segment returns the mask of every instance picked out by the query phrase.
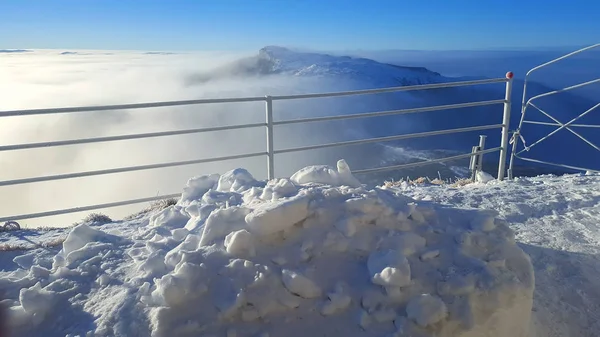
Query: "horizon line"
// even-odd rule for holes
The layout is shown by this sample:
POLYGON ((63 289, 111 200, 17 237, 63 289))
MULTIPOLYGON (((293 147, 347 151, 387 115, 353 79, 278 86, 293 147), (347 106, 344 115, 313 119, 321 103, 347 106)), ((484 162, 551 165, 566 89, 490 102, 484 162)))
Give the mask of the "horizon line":
POLYGON ((329 50, 316 48, 279 45, 270 44, 265 46, 253 49, 112 49, 72 48, 0 48, 0 51, 11 51, 16 52, 20 51, 24 52, 33 51, 103 51, 136 52, 161 52, 184 53, 209 52, 243 52, 258 51, 263 48, 269 46, 278 46, 301 52, 326 52, 330 53, 349 52, 475 52, 498 51, 514 52, 517 51, 553 51, 576 50, 592 45, 554 46, 522 47, 499 47, 477 48, 436 49, 417 49, 409 48, 405 49, 399 48, 377 49, 365 49, 361 48, 349 49, 333 49, 329 50))

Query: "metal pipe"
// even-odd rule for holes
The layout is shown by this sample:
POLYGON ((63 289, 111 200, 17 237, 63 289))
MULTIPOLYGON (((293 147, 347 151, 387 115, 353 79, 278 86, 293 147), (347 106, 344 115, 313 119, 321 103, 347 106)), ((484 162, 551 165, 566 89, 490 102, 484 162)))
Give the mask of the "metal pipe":
POLYGON ((512 143, 512 149, 509 164, 508 175, 508 179, 511 180, 515 177, 513 175, 514 159, 517 153, 517 146, 520 135, 519 131, 518 130, 513 134, 512 143))
MULTIPOLYGON (((367 113, 353 115, 310 118, 273 122, 273 100, 337 97, 359 95, 455 87, 510 82, 510 78, 493 79, 409 86, 340 92, 297 95, 191 100, 130 104, 19 110, 0 111, 0 117, 41 115, 114 110, 152 108, 201 104, 254 102, 265 101, 266 122, 241 125, 159 132, 44 142, 0 146, 0 151, 19 150, 93 143, 160 137, 265 126, 267 139, 267 151, 230 156, 164 163, 107 169, 1 181, 0 186, 6 186, 120 173, 180 166, 254 157, 267 155, 267 177, 272 180, 275 176, 274 154, 338 146, 371 143, 414 138, 490 129, 502 127, 504 124, 478 126, 370 139, 335 143, 278 150, 274 150, 274 126, 278 125, 349 119, 444 110, 507 103, 507 99, 465 103, 367 113)), ((18 220, 106 208, 145 202, 176 195, 169 195, 131 200, 22 215, 2 217, 0 221, 18 220)), ((414 163, 387 168, 415 167, 432 163, 469 157, 468 155, 455 156, 432 161, 414 163)), ((387 169, 380 168, 356 172, 372 172, 387 169)), ((479 153, 494 152, 493 149, 479 153)))
MULTIPOLYGON (((547 135, 538 140, 519 152, 520 153, 531 148, 565 128, 567 128, 573 123, 586 115, 600 106, 600 102, 578 116, 572 119, 568 122, 562 125, 558 128, 554 130, 547 135)), ((577 136, 596 149, 600 151, 600 149, 592 143, 588 141, 572 130, 569 130, 577 136)), ((555 119, 548 115, 552 119, 558 122, 559 121, 555 119)), ((543 113, 547 115, 546 113, 540 110, 543 113)))
POLYGON ((502 127, 502 124, 497 124, 493 125, 489 125, 470 127, 427 132, 407 134, 403 135, 383 137, 340 142, 324 144, 276 150, 273 152, 277 154, 317 149, 323 148, 345 146, 389 141, 406 139, 427 137, 431 136, 449 134, 482 130, 498 128, 502 127))
POLYGON ((501 136, 501 149, 499 161, 498 172, 497 176, 499 181, 503 181, 505 174, 506 160, 508 151, 509 139, 509 127, 510 123, 511 103, 511 97, 513 80, 513 76, 514 76, 512 72, 508 72, 505 77, 509 80, 506 83, 505 99, 503 117, 501 136))
POLYGON ((273 141, 274 143, 273 126, 273 109, 272 104, 273 102, 271 96, 266 96, 266 128, 267 150, 267 176, 269 180, 274 179, 275 170, 274 165, 274 148, 273 141))
MULTIPOLYGON (((551 126, 560 126, 563 124, 556 123, 542 122, 534 121, 530 121, 524 120, 523 123, 526 124, 533 124, 551 126)), ((572 124, 569 126, 574 127, 593 128, 600 128, 600 125, 596 125, 578 124, 572 124)))
POLYGON ((477 154, 480 151, 479 146, 473 146, 472 149, 471 153, 472 155, 470 159, 470 163, 469 168, 471 172, 471 174, 470 178, 472 182, 474 182, 476 178, 477 168, 477 161, 478 163, 477 154))
MULTIPOLYGON (((575 131, 567 126, 564 126, 564 128, 579 138, 592 147, 598 151, 600 151, 600 147, 597 146, 575 131)), ((562 129, 563 125, 560 121, 549 114, 531 102, 530 105, 549 118, 560 125, 559 130, 562 129)), ((597 108, 600 107, 600 103, 599 103, 590 110, 587 111, 581 114, 580 117, 588 113, 592 110, 597 108)), ((569 126, 573 125, 569 122, 569 126)), ((533 144, 528 148, 530 148, 535 144, 533 144)))
POLYGON ((137 171, 163 168, 181 166, 205 163, 229 160, 262 156, 268 154, 265 152, 258 152, 254 153, 244 154, 239 155, 227 156, 193 160, 154 164, 118 168, 101 170, 80 172, 47 176, 35 177, 2 181, 0 181, 0 186, 7 186, 31 183, 77 178, 111 174, 137 171))
POLYGON ((363 113, 348 115, 332 116, 308 118, 296 119, 280 121, 275 121, 273 125, 281 125, 303 123, 340 120, 375 117, 381 116, 405 114, 426 112, 462 108, 482 106, 505 103, 504 98, 499 100, 494 100, 464 103, 426 107, 415 108, 395 110, 376 112, 363 113))
POLYGON ((532 162, 551 165, 561 167, 567 168, 575 170, 588 171, 600 173, 600 170, 597 170, 586 168, 581 167, 555 163, 551 162, 544 161, 528 158, 521 157, 517 154, 514 156, 522 160, 532 162))
POLYGON ((234 103, 251 102, 264 101, 265 97, 245 97, 243 98, 233 98, 211 99, 188 100, 178 101, 170 101, 147 103, 125 104, 117 105, 95 106, 68 107, 66 108, 50 108, 38 109, 18 110, 0 111, 0 117, 19 116, 42 115, 53 114, 85 112, 115 110, 150 108, 159 107, 178 106, 204 104, 227 103, 234 103))
POLYGON ((421 90, 457 87, 473 85, 477 85, 499 83, 507 82, 507 79, 503 78, 497 78, 493 79, 489 79, 468 81, 452 82, 438 83, 434 84, 416 85, 393 87, 389 88, 375 89, 361 90, 341 92, 319 93, 311 94, 289 95, 272 96, 272 100, 282 100, 299 99, 318 98, 335 97, 382 93, 421 90))
POLYGON ((147 133, 127 135, 114 136, 90 138, 57 141, 33 143, 20 144, 0 146, 0 152, 5 151, 30 149, 63 146, 94 143, 129 140, 149 138, 170 136, 190 134, 209 132, 232 130, 265 126, 265 123, 256 123, 250 124, 217 127, 192 129, 173 131, 147 133))
POLYGON ((443 162, 456 160, 461 159, 468 158, 474 155, 490 153, 501 150, 500 146, 475 153, 470 153, 448 157, 433 160, 429 160, 412 163, 385 167, 352 171, 353 174, 362 174, 393 170, 409 168, 423 166, 443 162))
POLYGON ((579 84, 548 92, 531 97, 527 102, 526 105, 530 104, 533 100, 536 100, 540 98, 564 92, 576 89, 589 85, 593 84, 600 83, 600 78, 596 79, 585 82, 579 84))
POLYGON ((527 105, 526 103, 526 99, 527 85, 529 77, 533 72, 538 70, 549 65, 557 62, 579 53, 595 48, 600 47, 600 44, 595 44, 575 51, 562 56, 530 69, 526 74, 524 79, 524 83, 522 99, 521 106, 521 119, 519 125, 519 130, 523 122, 526 110, 527 105))
POLYGON ((80 212, 123 206, 166 199, 179 197, 181 193, 173 194, 127 200, 123 201, 78 207, 69 208, 57 210, 34 213, 16 215, 10 216, 0 217, 0 222, 13 221, 17 221, 25 219, 39 218, 43 217, 61 215, 80 212))
MULTIPOLYGON (((486 135, 480 135, 479 147, 479 151, 481 151, 485 150, 486 135)), ((477 170, 481 171, 482 169, 483 171, 483 154, 479 154, 477 158, 478 158, 477 163, 477 170)))
MULTIPOLYGON (((18 110, 0 111, 0 117, 52 114, 114 110, 147 108, 160 107, 205 104, 251 102, 264 101, 266 97, 244 97, 242 98, 200 99, 196 100, 171 101, 147 103, 125 104, 117 105, 73 107, 18 110)), ((470 81, 454 82, 422 85, 406 86, 378 89, 374 89, 326 93, 293 95, 271 96, 273 100, 282 100, 311 98, 334 97, 359 95, 379 93, 433 89, 497 83, 506 82, 506 79, 500 78, 495 79, 490 79, 470 81)))
MULTIPOLYGON (((533 97, 526 102, 527 92, 527 86, 530 75, 534 72, 540 69, 557 62, 588 50, 600 47, 600 43, 598 43, 575 51, 554 59, 530 69, 525 75, 521 105, 521 114, 518 126, 513 136, 513 143, 509 167, 509 178, 512 180, 514 160, 515 157, 522 159, 525 159, 517 155, 521 153, 527 149, 517 152, 518 148, 518 143, 521 137, 520 131, 524 123, 541 124, 541 122, 530 122, 525 121, 525 115, 528 107, 534 99, 537 99, 546 96, 578 88, 598 82, 600 79, 590 81, 569 87, 539 95, 533 97)), ((568 167, 564 165, 549 163, 553 165, 568 167)), ((573 124, 570 126, 584 126, 580 124, 573 124)), ((533 160, 529 160, 533 162, 540 162, 533 160)), ((596 126, 588 126, 592 128, 596 126)))

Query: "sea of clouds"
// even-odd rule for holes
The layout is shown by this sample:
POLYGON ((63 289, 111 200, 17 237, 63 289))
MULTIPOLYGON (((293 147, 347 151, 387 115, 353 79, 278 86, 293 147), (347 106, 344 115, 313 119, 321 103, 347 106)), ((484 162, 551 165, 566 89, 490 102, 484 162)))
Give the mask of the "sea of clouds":
MULTIPOLYGON (((341 77, 310 77, 263 73, 252 58, 259 51, 237 52, 168 52, 68 50, 0 50, 0 111, 45 108, 136 103, 223 97, 259 96, 363 89, 367 83, 354 83, 341 77)), ((248 129, 114 142, 0 152, 0 181, 39 176, 233 155, 266 151, 265 128, 248 129)), ((0 145, 39 142, 265 122, 265 102, 238 103, 11 117, 0 118, 0 145)), ((257 157, 222 162, 4 187, 0 187, 0 216, 60 209, 178 192, 189 177, 209 173, 221 173, 241 166, 256 174, 257 179, 266 178, 266 158, 257 157)), ((518 80, 531 67, 554 58, 564 52, 449 52, 382 51, 375 53, 345 53, 373 58, 379 61, 412 66, 424 66, 448 76, 478 76, 501 77, 506 70, 514 70, 518 80)), ((417 132, 415 123, 406 121, 354 120, 351 125, 344 122, 316 123, 279 126, 275 131, 276 149, 363 138, 394 135, 400 132, 417 132)), ((275 120, 405 108, 395 104, 412 102, 416 99, 408 94, 392 101, 379 96, 369 100, 363 96, 340 99, 297 100, 274 103, 275 120)), ((276 155, 276 176, 286 176, 309 164, 333 164, 344 157, 357 169, 381 166, 390 154, 376 153, 376 148, 356 149, 347 147, 276 155)), ((547 78, 534 78, 555 88, 589 80, 599 75, 594 65, 600 60, 597 51, 552 67, 547 78)), ((26 225, 69 225, 86 214, 72 214, 63 216, 25 221, 26 225)), ((107 210, 109 215, 119 219, 148 205, 133 205, 107 210)), ((416 105, 448 104, 441 93, 416 100, 416 105)), ((576 93, 594 100, 599 88, 596 84, 576 93)), ((560 108, 560 113, 574 113, 586 107, 571 108, 579 99, 569 98, 567 109, 560 108)), ((474 100, 475 94, 465 91, 461 101, 474 100)), ((517 80, 514 95, 519 100, 522 82, 517 80)), ((516 123, 519 117, 516 111, 512 123, 516 123)), ((419 123, 430 123, 424 116, 419 123)), ((497 98, 503 94, 503 88, 499 88, 497 98)), ((468 135, 475 141, 477 135, 468 135)), ((514 108, 518 111, 518 100, 514 108)))
MULTIPOLYGON (((253 52, 154 53, 131 51, 94 51, 34 50, 0 53, 0 91, 2 95, 0 111, 10 110, 120 104, 222 97, 257 96, 341 90, 346 85, 339 82, 287 76, 231 76, 231 62, 257 53, 253 52)), ((249 129, 191 135, 2 152, 0 156, 1 180, 185 160, 215 157, 265 151, 265 128, 249 129)), ((262 122, 265 118, 265 108, 262 102, 158 108, 10 117, 0 118, 0 144, 4 145, 207 127, 262 122)), ((4 187, 0 188, 0 214, 4 216, 152 196, 158 194, 177 193, 188 178, 200 174, 224 171, 241 166, 266 177, 266 158, 257 158, 163 169, 4 187)), ((278 148, 311 144, 339 139, 340 132, 330 126, 296 125, 277 129, 275 140, 278 148)), ((339 109, 324 109, 325 102, 297 102, 275 102, 275 119, 296 118, 339 109)), ((280 156, 277 175, 286 175, 305 165, 324 160, 324 151, 280 156)), ((69 225, 84 215, 77 214, 44 219, 24 222, 33 225, 69 225)), ((145 206, 135 205, 110 210, 109 215, 116 217, 124 216, 145 206)))

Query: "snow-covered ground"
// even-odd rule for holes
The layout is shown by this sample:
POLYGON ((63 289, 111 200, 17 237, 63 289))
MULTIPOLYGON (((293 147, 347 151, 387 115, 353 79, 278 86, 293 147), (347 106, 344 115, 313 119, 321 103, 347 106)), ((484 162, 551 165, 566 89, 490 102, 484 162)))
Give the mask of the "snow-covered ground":
POLYGON ((514 181, 478 183, 459 187, 402 185, 374 188, 362 187, 342 161, 337 168, 315 167, 303 169, 290 178, 266 182, 256 181, 242 168, 221 175, 200 176, 189 181, 177 205, 122 222, 100 225, 84 224, 68 229, 1 233, 0 282, 14 336, 268 336, 540 336, 598 336, 600 312, 600 291, 596 283, 600 276, 598 219, 600 215, 600 176, 582 176, 522 178, 514 181), (535 271, 535 289, 533 305, 531 299, 535 271), (520 332, 531 324, 531 333, 520 332), (531 323, 526 322, 533 308, 531 323))
POLYGON ((498 182, 492 181, 485 184, 474 184, 456 188, 433 186, 405 186, 399 189, 405 194, 417 199, 460 207, 496 210, 500 217, 506 219, 513 230, 520 247, 531 257, 535 270, 535 291, 533 313, 533 336, 597 336, 600 329, 600 257, 600 175, 567 175, 562 177, 550 176, 541 176, 533 178, 518 178, 513 181, 498 182))

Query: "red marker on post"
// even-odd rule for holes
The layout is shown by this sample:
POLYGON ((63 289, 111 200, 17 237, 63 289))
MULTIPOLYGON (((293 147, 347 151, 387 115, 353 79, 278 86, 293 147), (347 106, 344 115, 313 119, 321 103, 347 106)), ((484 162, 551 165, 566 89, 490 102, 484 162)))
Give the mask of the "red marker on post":
POLYGON ((513 72, 507 72, 506 74, 506 78, 508 79, 512 79, 514 75, 513 72))

